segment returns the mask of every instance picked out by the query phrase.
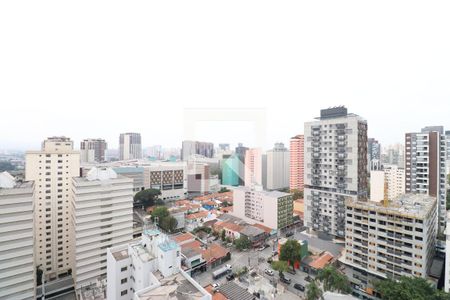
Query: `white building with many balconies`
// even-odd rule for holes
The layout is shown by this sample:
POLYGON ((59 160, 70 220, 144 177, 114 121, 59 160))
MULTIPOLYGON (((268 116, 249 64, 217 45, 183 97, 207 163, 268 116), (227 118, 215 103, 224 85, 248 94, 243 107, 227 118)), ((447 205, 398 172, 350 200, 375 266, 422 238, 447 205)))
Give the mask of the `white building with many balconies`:
POLYGON ((34 190, 32 182, 25 182, 17 181, 9 173, 4 172, 0 174, 0 299, 35 299, 36 295, 35 291, 36 281, 36 268, 34 260, 34 207, 33 194, 34 190))
POLYGON ((72 181, 72 194, 71 199, 73 236, 72 247, 74 271, 73 276, 77 293, 84 286, 95 283, 99 280, 106 277, 107 259, 107 249, 131 241, 133 237, 133 179, 118 175, 111 168, 98 168, 94 167, 88 172, 86 177, 75 177, 72 181))

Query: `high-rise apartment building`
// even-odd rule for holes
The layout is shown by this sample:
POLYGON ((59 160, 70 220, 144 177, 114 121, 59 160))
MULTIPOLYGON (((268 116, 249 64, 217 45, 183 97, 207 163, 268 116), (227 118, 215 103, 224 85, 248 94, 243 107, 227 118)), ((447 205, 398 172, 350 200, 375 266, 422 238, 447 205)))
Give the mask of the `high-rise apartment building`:
POLYGON ((238 147, 235 148, 235 154, 239 159, 240 163, 239 164, 239 185, 245 185, 245 156, 246 152, 249 148, 248 147, 244 147, 242 143, 240 143, 239 142, 238 147))
POLYGON ((105 160, 105 152, 107 148, 107 144, 104 139, 84 139, 80 144, 80 150, 81 162, 84 163, 104 162, 105 160))
POLYGON ((262 152, 260 148, 251 148, 246 151, 245 156, 245 186, 250 186, 253 184, 262 185, 262 179, 263 173, 262 175, 263 170, 262 169, 263 165, 262 160, 262 152))
POLYGON ((277 191, 264 191, 261 186, 255 185, 249 186, 251 187, 241 186, 233 189, 233 211, 231 214, 251 224, 261 224, 273 229, 281 229, 292 224, 293 220, 293 199, 291 194, 277 191))
POLYGON ((321 110, 321 114, 317 121, 305 123, 305 190, 304 194, 305 202, 305 224, 315 231, 343 238, 345 234, 345 207, 344 200, 348 197, 362 200, 367 199, 368 182, 367 161, 367 122, 357 115, 347 113, 346 107, 335 107, 321 110))
POLYGON ((70 247, 73 236, 71 236, 70 207, 70 192, 72 178, 80 175, 80 152, 73 150, 73 142, 68 137, 51 137, 44 141, 40 151, 30 151, 26 152, 25 180, 34 182, 35 192, 34 196, 36 241, 35 248, 36 264, 41 265, 46 280, 53 280, 69 274, 73 271, 71 263, 71 251, 70 247))
POLYGON ((434 257, 437 231, 436 198, 425 195, 406 194, 391 202, 358 201, 354 199, 347 199, 346 204, 347 223, 346 228, 345 255, 341 260, 346 264, 346 275, 352 283, 355 293, 360 294, 359 298, 372 299, 379 295, 375 289, 374 282, 386 278, 392 278, 397 279, 401 276, 410 276, 426 278, 434 257))
POLYGON ((405 194, 405 170, 397 167, 396 165, 385 165, 383 170, 375 171, 370 171, 370 200, 375 201, 379 201, 383 200, 386 195, 388 200, 393 200, 401 195, 405 194))
POLYGON ((447 168, 447 174, 450 174, 450 131, 445 131, 446 144, 447 150, 446 162, 447 168))
POLYGON ((304 135, 296 135, 290 139, 290 175, 289 179, 290 183, 290 190, 295 190, 304 191, 304 135))
POLYGON ((214 155, 214 145, 213 143, 194 141, 190 141, 186 140, 182 142, 181 159, 185 161, 189 160, 193 155, 200 155, 208 158, 212 158, 214 155))
POLYGON ((121 133, 119 139, 119 159, 123 160, 142 159, 142 146, 141 137, 140 133, 121 133))
POLYGON ((71 218, 73 234, 72 244, 73 250, 73 276, 77 293, 79 293, 82 286, 94 284, 99 280, 106 278, 107 256, 107 249, 131 241, 133 237, 133 183, 132 179, 116 174, 111 168, 98 168, 94 167, 87 173, 86 177, 76 177, 72 178, 71 195, 71 218))
POLYGON ((8 172, 4 172, 0 174, 0 271, 0 299, 36 299, 35 289, 36 285, 36 267, 34 259, 34 242, 35 238, 34 227, 34 218, 33 183, 17 181, 8 172))
POLYGON ((222 175, 222 185, 226 185, 237 186, 239 185, 239 168, 240 162, 239 158, 235 155, 233 155, 223 160, 222 175))
POLYGON ((399 167, 395 165, 385 165, 383 170, 385 175, 386 180, 388 189, 388 199, 393 200, 401 195, 405 194, 405 169, 399 167))
POLYGON ((379 142, 373 138, 369 138, 368 141, 368 166, 369 170, 380 170, 381 168, 381 146, 379 142))
POLYGON ((415 133, 406 133, 405 138, 405 151, 406 155, 405 176, 405 187, 406 193, 417 193, 429 195, 436 198, 438 202, 438 211, 439 229, 441 232, 445 229, 446 223, 446 158, 447 154, 446 143, 443 127, 439 126, 424 127, 421 132, 415 133))
POLYGON ((268 151, 267 152, 266 170, 267 174, 266 179, 266 189, 271 190, 286 188, 290 186, 289 180, 290 168, 289 170, 290 159, 289 150, 285 147, 283 143, 276 143, 273 149, 268 151))

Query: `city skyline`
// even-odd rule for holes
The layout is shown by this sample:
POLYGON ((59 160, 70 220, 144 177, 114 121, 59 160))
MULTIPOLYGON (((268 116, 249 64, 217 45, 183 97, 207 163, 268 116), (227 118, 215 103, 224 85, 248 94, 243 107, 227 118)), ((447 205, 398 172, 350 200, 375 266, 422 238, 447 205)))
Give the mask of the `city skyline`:
MULTIPOLYGON (((16 28, 1 35, 7 46, 0 49, 0 89, 1 109, 4 113, 0 119, 0 128, 15 128, 1 132, 0 148, 36 149, 43 138, 56 135, 70 136, 76 143, 85 138, 102 137, 114 148, 120 132, 141 132, 144 145, 161 144, 171 147, 182 145, 184 111, 189 108, 263 108, 266 112, 266 148, 277 142, 288 143, 290 137, 303 133, 303 123, 315 118, 319 109, 343 104, 353 112, 368 120, 369 136, 378 139, 383 145, 403 141, 405 132, 415 131, 426 125, 440 125, 450 129, 450 120, 447 115, 450 110, 450 55, 450 39, 441 38, 449 35, 450 20, 447 16, 450 4, 445 2, 426 5, 401 1, 375 5, 353 1, 342 3, 327 2, 328 10, 318 3, 295 3, 276 5, 251 1, 239 4, 239 10, 217 4, 208 4, 212 10, 220 13, 204 14, 200 2, 193 6, 182 2, 176 13, 168 3, 146 3, 138 13, 128 7, 109 5, 110 13, 102 23, 97 18, 105 7, 97 2, 87 10, 72 7, 60 16, 47 7, 30 3, 31 9, 23 13, 20 6, 10 3, 8 8, 0 11, 17 11, 0 15, 0 28, 16 28), (112 15, 120 15, 122 21, 118 24, 112 15), (80 17, 85 21, 74 28, 80 17), (258 13, 252 13, 257 2, 258 13), (153 28, 165 28, 162 32, 153 28)), ((233 134, 227 132, 228 125, 222 129, 204 130, 197 139, 216 143, 226 141, 233 143, 242 142, 253 147, 251 127, 233 134)))

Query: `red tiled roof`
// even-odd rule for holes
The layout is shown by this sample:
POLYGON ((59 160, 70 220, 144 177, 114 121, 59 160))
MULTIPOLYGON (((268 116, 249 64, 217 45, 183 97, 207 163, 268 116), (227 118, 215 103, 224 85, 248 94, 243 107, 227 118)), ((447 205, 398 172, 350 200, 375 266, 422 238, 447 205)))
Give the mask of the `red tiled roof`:
POLYGON ((226 222, 222 221, 224 222, 217 222, 214 226, 220 229, 225 228, 223 229, 228 229, 228 230, 236 232, 240 232, 243 228, 242 226, 232 223, 226 222))
POLYGON ((220 259, 226 256, 229 251, 227 249, 216 243, 213 243, 208 246, 208 249, 203 249, 202 251, 202 255, 204 259, 208 262, 212 260, 215 260, 220 259))
POLYGON ((324 252, 317 258, 310 263, 309 262, 309 266, 317 270, 324 268, 325 266, 329 264, 334 257, 331 253, 327 252, 324 252))
POLYGON ((218 291, 219 292, 214 292, 211 284, 208 285, 203 288, 209 293, 212 295, 212 300, 228 300, 228 298, 222 294, 218 291))
POLYGON ((195 213, 186 215, 186 219, 191 219, 189 220, 195 219, 204 218, 208 216, 209 212, 210 211, 202 211, 195 213))
POLYGON ((175 241, 175 242, 179 244, 189 240, 195 240, 195 236, 190 233, 186 233, 182 234, 170 237, 175 241))

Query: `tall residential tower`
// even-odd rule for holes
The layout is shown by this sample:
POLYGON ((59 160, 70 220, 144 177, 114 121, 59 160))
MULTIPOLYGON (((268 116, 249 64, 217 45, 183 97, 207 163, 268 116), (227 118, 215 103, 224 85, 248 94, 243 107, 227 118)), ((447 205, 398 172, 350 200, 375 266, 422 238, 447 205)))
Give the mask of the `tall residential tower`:
POLYGON ((305 224, 317 232, 343 238, 345 234, 345 198, 351 198, 361 200, 366 200, 368 187, 367 156, 367 122, 357 115, 347 113, 346 107, 335 107, 321 110, 321 116, 315 121, 305 123, 305 194, 305 224))
POLYGON ((296 135, 290 139, 290 175, 289 179, 290 183, 290 190, 296 190, 303 191, 304 187, 304 135, 296 135))
POLYGON ((119 159, 123 160, 142 159, 142 146, 141 137, 140 133, 121 133, 119 139, 119 159))

